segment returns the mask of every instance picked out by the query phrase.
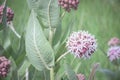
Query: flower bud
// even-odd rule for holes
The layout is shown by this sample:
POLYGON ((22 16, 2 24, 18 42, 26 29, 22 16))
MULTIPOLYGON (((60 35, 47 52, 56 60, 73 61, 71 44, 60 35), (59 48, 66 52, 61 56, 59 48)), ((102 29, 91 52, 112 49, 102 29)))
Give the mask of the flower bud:
MULTIPOLYGON (((7 23, 10 23, 8 22, 13 21, 14 13, 11 8, 7 7, 6 13, 7 23)), ((2 23, 3 13, 4 6, 2 4, 0 7, 0 23, 2 23)))
POLYGON ((10 67, 10 61, 3 56, 4 57, 0 57, 0 76, 2 77, 6 77, 9 71, 10 67))
POLYGON ((77 76, 78 80, 85 80, 85 76, 82 74, 77 74, 77 76))
POLYGON ((79 0, 58 0, 59 5, 67 11, 70 12, 72 10, 70 9, 75 9, 76 10, 78 6, 79 2, 79 0))

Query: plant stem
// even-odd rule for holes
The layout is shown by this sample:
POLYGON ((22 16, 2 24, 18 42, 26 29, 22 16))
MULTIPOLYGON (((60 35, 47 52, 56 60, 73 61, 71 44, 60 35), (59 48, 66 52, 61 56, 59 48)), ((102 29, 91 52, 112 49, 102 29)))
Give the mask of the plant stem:
POLYGON ((94 80, 95 73, 98 67, 99 67, 99 63, 95 63, 93 67, 88 80, 94 80))
MULTIPOLYGON (((50 28, 49 33, 49 41, 52 47, 52 43, 54 32, 54 28, 53 30, 50 26, 49 30, 50 28)), ((50 80, 54 80, 54 68, 52 68, 54 67, 50 68, 50 80)))
MULTIPOLYGON (((53 30, 51 26, 50 15, 50 9, 51 1, 53 0, 50 0, 48 6, 48 16, 49 28, 49 41, 52 47, 52 43, 54 32, 54 28, 53 30)), ((54 71, 53 66, 50 70, 50 80, 54 80, 54 71)))
POLYGON ((52 46, 52 41, 54 33, 54 29, 50 28, 49 33, 49 41, 52 46))
POLYGON ((66 11, 64 11, 61 16, 61 19, 63 19, 64 15, 65 17, 66 11))
POLYGON ((54 80, 54 69, 52 67, 50 70, 50 80, 54 80))
POLYGON ((26 80, 29 80, 29 75, 28 68, 26 68, 26 75, 25 73, 26 80))
POLYGON ((22 38, 21 37, 16 31, 14 28, 13 23, 11 21, 8 25, 9 27, 14 33, 18 38, 22 38))
MULTIPOLYGON (((53 30, 50 26, 49 30, 50 28, 49 33, 49 41, 52 47, 52 43, 54 32, 54 28, 53 30)), ((54 80, 54 68, 52 68, 54 67, 50 68, 50 80, 54 80)))
POLYGON ((59 61, 70 52, 68 51, 66 52, 59 57, 56 61, 57 63, 59 61))
POLYGON ((71 66, 73 63, 76 58, 74 56, 74 58, 71 62, 71 66))

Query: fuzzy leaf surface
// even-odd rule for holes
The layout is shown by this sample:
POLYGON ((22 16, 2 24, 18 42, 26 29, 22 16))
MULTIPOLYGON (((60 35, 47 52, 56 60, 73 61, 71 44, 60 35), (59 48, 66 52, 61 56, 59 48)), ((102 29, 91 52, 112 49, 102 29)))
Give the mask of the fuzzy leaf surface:
POLYGON ((56 0, 27 0, 28 4, 30 9, 34 9, 35 11, 36 12, 37 12, 39 19, 43 26, 48 28, 49 27, 57 27, 59 25, 60 19, 59 17, 60 13, 60 9, 58 5, 58 1, 56 0))
POLYGON ((53 50, 50 45, 48 41, 47 40, 44 35, 40 24, 39 23, 38 19, 36 17, 36 13, 35 15, 34 11, 32 11, 29 19, 27 28, 26 35, 25 39, 26 47, 27 56, 29 60, 34 67, 39 70, 49 69, 50 67, 54 65, 54 57, 53 50))

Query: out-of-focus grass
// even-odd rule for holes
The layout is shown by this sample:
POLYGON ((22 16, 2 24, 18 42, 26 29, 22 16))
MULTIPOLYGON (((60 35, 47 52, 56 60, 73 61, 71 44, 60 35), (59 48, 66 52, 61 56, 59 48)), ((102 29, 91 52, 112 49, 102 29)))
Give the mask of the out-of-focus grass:
MULTIPOLYGON (((101 68, 107 68, 113 70, 115 69, 115 66, 111 64, 107 57, 106 53, 108 48, 107 43, 110 38, 115 36, 120 38, 120 34, 119 36, 120 30, 120 1, 118 0, 80 0, 80 5, 77 11, 72 11, 72 13, 67 13, 64 18, 63 21, 63 28, 65 27, 69 20, 69 19, 73 19, 71 18, 75 17, 74 26, 73 30, 76 31, 80 30, 84 30, 88 31, 93 34, 94 34, 97 39, 98 43, 98 48, 96 52, 92 55, 91 59, 87 60, 76 59, 73 63, 72 65, 75 71, 76 70, 77 70, 76 73, 83 73, 88 77, 92 66, 90 66, 94 63, 99 62, 101 68), (75 69, 78 64, 80 64, 80 67, 77 69, 75 69)), ((98 72, 96 75, 95 80, 106 80, 105 76, 102 74, 98 72)), ((70 55, 68 57, 69 62, 71 62, 72 61, 74 57, 70 55)))

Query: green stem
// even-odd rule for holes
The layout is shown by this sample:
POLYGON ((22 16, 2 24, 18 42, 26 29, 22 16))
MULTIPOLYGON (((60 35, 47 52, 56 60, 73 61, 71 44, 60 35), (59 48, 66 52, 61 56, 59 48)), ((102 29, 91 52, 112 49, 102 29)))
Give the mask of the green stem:
POLYGON ((37 75, 37 70, 35 70, 33 76, 32 80, 35 80, 36 75, 35 77, 36 73, 37 75))
POLYGON ((71 62, 71 66, 72 65, 76 58, 75 56, 74 58, 71 62))
POLYGON ((61 19, 63 19, 64 15, 65 17, 66 11, 64 11, 61 16, 61 19))
POLYGON ((21 37, 16 31, 14 28, 13 23, 11 21, 8 25, 9 27, 18 38, 20 39, 21 37))
POLYGON ((54 69, 52 67, 50 70, 50 80, 54 80, 54 69))
MULTIPOLYGON (((54 32, 54 28, 53 30, 50 26, 49 30, 50 28, 49 33, 49 41, 52 47, 52 43, 54 32)), ((54 67, 50 68, 50 80, 54 80, 54 68, 52 68, 54 67)))
POLYGON ((52 0, 50 0, 48 4, 48 19, 49 31, 49 41, 52 46, 52 44, 53 32, 51 24, 50 13, 50 8, 52 0))
POLYGON ((59 61, 69 53, 69 51, 66 52, 59 57, 56 61, 57 63, 59 61))
POLYGON ((88 80, 94 80, 95 73, 98 67, 99 67, 99 63, 95 63, 93 67, 88 80))
POLYGON ((29 80, 29 72, 27 67, 26 70, 26 75, 25 73, 26 80, 29 80))
MULTIPOLYGON (((52 41, 54 33, 54 29, 50 28, 49 35, 49 41, 52 46, 52 41)), ((53 66, 50 70, 50 80, 54 80, 54 69, 53 66)))
MULTIPOLYGON (((49 23, 49 41, 52 47, 52 43, 54 32, 54 28, 51 27, 50 22, 49 23)), ((54 68, 52 68, 54 67, 50 68, 50 80, 54 80, 54 68)))
POLYGON ((49 41, 52 46, 52 41, 54 33, 54 29, 50 28, 49 33, 49 41))

